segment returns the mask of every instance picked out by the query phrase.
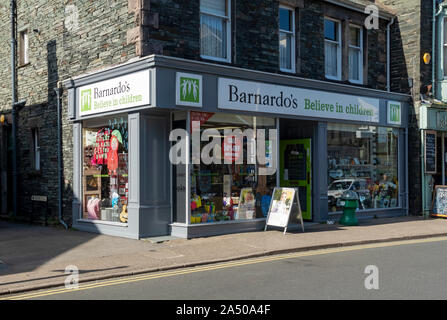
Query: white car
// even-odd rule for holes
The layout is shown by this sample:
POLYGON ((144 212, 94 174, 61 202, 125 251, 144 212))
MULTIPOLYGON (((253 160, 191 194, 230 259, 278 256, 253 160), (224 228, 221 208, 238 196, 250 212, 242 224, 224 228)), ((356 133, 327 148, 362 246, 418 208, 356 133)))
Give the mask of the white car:
POLYGON ((356 192, 358 194, 361 206, 365 206, 364 205, 365 200, 369 199, 369 191, 367 187, 367 183, 365 179, 341 179, 332 182, 329 186, 328 191, 328 201, 329 207, 335 206, 339 207, 338 201, 345 191, 351 190, 356 192))

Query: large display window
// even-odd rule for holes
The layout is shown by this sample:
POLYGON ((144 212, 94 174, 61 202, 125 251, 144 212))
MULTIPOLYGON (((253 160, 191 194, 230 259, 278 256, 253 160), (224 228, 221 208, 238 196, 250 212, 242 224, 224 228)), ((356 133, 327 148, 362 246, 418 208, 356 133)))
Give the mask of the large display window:
MULTIPOLYGON (((191 224, 238 220, 248 220, 267 217, 272 192, 276 184, 276 171, 272 170, 273 174, 260 174, 260 170, 273 165, 274 149, 275 148, 269 136, 272 132, 268 129, 276 129, 276 123, 274 118, 247 116, 219 113, 190 112, 191 136, 200 132, 201 137, 207 129, 213 129, 212 134, 220 142, 217 148, 218 160, 213 163, 205 164, 202 158, 199 165, 193 161, 190 171, 190 186, 191 224), (252 149, 256 144, 258 129, 264 129, 265 137, 265 159, 264 163, 249 157, 256 157, 257 152, 252 149), (227 135, 228 130, 240 130, 243 134, 251 131, 254 135, 244 134, 239 137, 227 135)), ((203 151, 210 142, 201 140, 200 147, 203 156, 203 151)), ((194 144, 191 149, 194 150, 194 144)))
POLYGON ((82 195, 83 199, 82 214, 82 219, 93 220, 98 220, 122 223, 127 223, 128 185, 128 135, 127 116, 114 116, 116 117, 102 118, 99 123, 97 119, 94 124, 86 122, 82 131, 82 149, 83 153, 82 186, 82 195))
POLYGON ((399 206, 398 196, 399 192, 398 167, 398 129, 385 127, 336 124, 328 124, 327 136, 328 144, 328 202, 330 211, 341 211, 340 199, 344 191, 353 190, 359 195, 359 210, 382 208, 395 208, 399 206))

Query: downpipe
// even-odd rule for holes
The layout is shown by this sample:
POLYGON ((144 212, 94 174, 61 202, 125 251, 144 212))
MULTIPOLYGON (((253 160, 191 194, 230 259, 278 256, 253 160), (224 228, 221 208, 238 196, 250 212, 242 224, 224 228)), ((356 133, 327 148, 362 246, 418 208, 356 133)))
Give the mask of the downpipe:
POLYGON ((57 133, 58 139, 57 147, 58 163, 58 219, 60 223, 64 226, 66 230, 68 230, 68 226, 65 222, 62 217, 62 146, 62 135, 61 120, 62 122, 61 115, 61 84, 59 80, 56 88, 54 88, 57 98, 57 129, 58 135, 57 133))

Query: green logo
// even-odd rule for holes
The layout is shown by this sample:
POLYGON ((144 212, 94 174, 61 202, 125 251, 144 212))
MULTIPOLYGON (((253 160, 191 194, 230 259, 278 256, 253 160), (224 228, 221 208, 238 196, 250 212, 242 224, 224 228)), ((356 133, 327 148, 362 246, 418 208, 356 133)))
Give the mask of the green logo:
POLYGON ((92 102, 91 89, 89 89, 81 91, 81 111, 83 112, 88 111, 92 110, 91 109, 92 102))
POLYGON ((396 104, 390 104, 389 107, 389 113, 390 121, 393 122, 400 123, 400 105, 396 104))
POLYGON ((200 92, 199 79, 195 79, 186 77, 180 77, 180 101, 194 103, 200 103, 200 92))

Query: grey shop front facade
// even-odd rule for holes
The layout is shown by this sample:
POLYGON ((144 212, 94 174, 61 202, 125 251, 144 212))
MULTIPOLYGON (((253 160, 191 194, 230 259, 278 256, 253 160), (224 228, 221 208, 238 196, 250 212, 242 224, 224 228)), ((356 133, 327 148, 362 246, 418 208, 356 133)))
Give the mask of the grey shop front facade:
POLYGON ((72 79, 64 83, 68 93, 68 115, 73 129, 73 227, 80 230, 136 239, 168 235, 187 238, 260 230, 264 228, 273 189, 280 186, 297 188, 304 220, 317 223, 337 219, 341 213, 340 198, 345 190, 354 190, 359 196, 359 217, 408 215, 408 154, 407 145, 409 96, 369 89, 162 56, 153 55, 115 67, 72 79), (213 162, 201 157, 212 154, 213 162))

